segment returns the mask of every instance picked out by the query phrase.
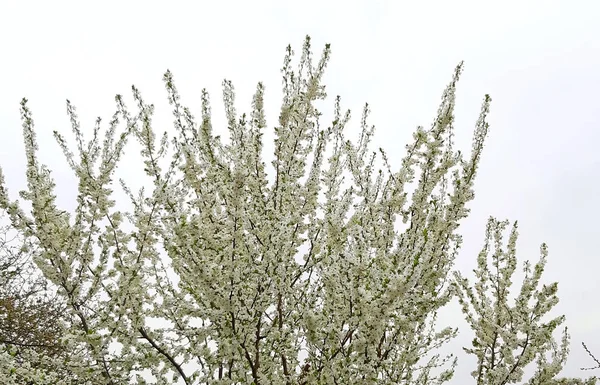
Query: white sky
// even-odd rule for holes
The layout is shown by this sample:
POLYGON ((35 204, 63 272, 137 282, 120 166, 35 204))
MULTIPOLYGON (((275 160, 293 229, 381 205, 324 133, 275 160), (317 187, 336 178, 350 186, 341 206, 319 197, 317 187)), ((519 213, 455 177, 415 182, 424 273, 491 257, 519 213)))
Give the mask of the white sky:
MULTIPOLYGON (((118 1, 86 2, 0 1, 0 160, 13 194, 24 187, 24 158, 19 117, 19 99, 27 96, 37 127, 43 160, 54 169, 61 204, 72 209, 76 185, 50 132, 57 128, 69 137, 70 129, 65 107, 67 97, 77 106, 83 126, 89 131, 98 115, 107 122, 114 109, 114 94, 124 94, 132 109, 130 86, 136 84, 146 100, 157 105, 157 124, 170 125, 171 117, 161 77, 167 68, 173 72, 184 102, 198 115, 200 90, 205 86, 211 94, 215 119, 223 121, 220 84, 225 76, 236 85, 238 111, 248 111, 256 82, 265 82, 269 125, 276 123, 280 91, 280 68, 287 43, 299 53, 305 34, 312 35, 315 56, 319 56, 326 41, 332 44, 332 57, 325 80, 330 97, 327 112, 333 108, 333 95, 342 94, 342 103, 353 110, 355 133, 362 105, 367 101, 372 109, 371 122, 377 126, 373 148, 383 146, 390 155, 392 165, 398 167, 405 145, 417 124, 430 126, 443 90, 459 60, 465 60, 465 70, 457 89, 457 143, 466 152, 484 93, 490 93, 493 99, 490 119, 491 131, 481 164, 471 216, 460 229, 466 241, 456 266, 466 272, 474 267, 488 215, 519 221, 521 238, 518 247, 520 260, 537 260, 539 243, 548 242, 550 254, 544 282, 559 281, 560 301, 553 314, 565 313, 572 338, 572 353, 564 375, 580 376, 579 367, 593 365, 579 344, 583 340, 600 356, 600 295, 598 250, 600 206, 600 152, 596 151, 600 135, 600 72, 600 2, 571 0, 559 1, 412 1, 232 1, 192 2, 118 1)), ((469 383, 473 363, 459 351, 473 338, 463 327, 460 336, 450 347, 461 359, 453 384, 469 383)), ((439 322, 466 326, 453 309, 439 322)))

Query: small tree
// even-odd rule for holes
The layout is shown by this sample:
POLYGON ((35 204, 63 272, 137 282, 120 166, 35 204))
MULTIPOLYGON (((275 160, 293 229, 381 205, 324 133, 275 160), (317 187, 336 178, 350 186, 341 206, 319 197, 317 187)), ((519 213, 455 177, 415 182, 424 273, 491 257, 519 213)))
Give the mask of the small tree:
POLYGON ((560 345, 554 341, 552 334, 566 319, 563 315, 544 322, 543 318, 558 302, 557 292, 558 286, 557 282, 539 287, 540 280, 546 264, 547 248, 543 243, 541 247, 541 257, 532 269, 530 263, 526 261, 523 268, 525 275, 522 286, 512 306, 509 301, 512 278, 517 266, 516 249, 517 235, 517 222, 513 225, 506 250, 502 246, 503 233, 509 222, 490 218, 487 224, 485 246, 477 258, 478 266, 475 272, 478 281, 473 289, 458 271, 454 273, 459 301, 468 322, 476 335, 471 348, 465 348, 466 352, 477 356, 477 369, 471 373, 479 385, 499 385, 516 383, 522 380, 524 368, 536 359, 537 371, 527 383, 532 385, 569 384, 594 384, 596 379, 590 379, 585 382, 577 379, 554 379, 562 369, 569 353, 569 336, 565 327, 560 345), (489 252, 493 248, 491 268, 489 264, 489 252), (548 352, 552 356, 548 362, 548 352))
POLYGON ((465 157, 453 148, 455 89, 463 64, 458 65, 430 129, 418 127, 398 170, 393 172, 382 149, 383 169, 375 168, 376 153, 368 150, 374 128, 367 123, 368 105, 363 111, 358 142, 348 141, 343 133, 351 113, 342 111, 340 97, 336 98, 333 123, 321 129, 315 102, 327 96, 321 80, 330 55, 329 44, 315 66, 307 36, 297 72, 290 67, 293 53, 289 46, 283 64, 283 100, 274 142, 274 182, 269 182, 262 156, 262 137, 266 124, 263 103, 264 86, 258 83, 250 114, 237 115, 232 82, 223 81, 223 97, 230 139, 227 144, 213 134, 208 94, 203 90, 200 122, 182 105, 170 71, 163 76, 174 117, 175 137, 165 132, 158 141, 152 125, 154 106, 145 102, 136 87, 131 87, 138 110, 133 116, 120 95, 116 97, 116 110, 101 141, 99 118, 90 141, 85 142, 74 107, 67 100, 67 110, 77 145, 75 156, 60 133, 54 134, 79 182, 75 216, 57 208, 51 172, 38 160, 33 118, 24 98, 21 105, 29 187, 20 196, 32 204, 31 214, 9 198, 0 173, 0 207, 8 211, 12 224, 41 250, 34 260, 46 279, 57 287, 69 310, 64 342, 73 352, 69 366, 82 380, 105 384, 144 383, 148 377, 161 383, 211 384, 440 384, 451 379, 457 359, 452 355, 442 357, 435 351, 457 333, 452 327, 436 328, 436 312, 451 300, 454 292, 447 279, 462 240, 455 230, 468 213, 467 202, 474 198, 473 185, 488 129, 489 96, 485 96, 474 134, 471 156, 465 157), (122 179, 120 184, 132 202, 131 212, 116 210, 112 196, 114 171, 130 138, 140 142, 145 174, 152 180, 152 191, 134 194, 122 179), (408 227, 402 232, 394 227, 400 218, 408 227), (116 134, 120 122, 126 126, 121 134, 116 134))
POLYGON ((35 253, 28 241, 24 239, 8 225, 1 228, 0 251, 0 377, 14 384, 41 384, 40 379, 45 378, 47 384, 68 384, 75 383, 76 379, 65 364, 70 354, 60 341, 64 331, 64 305, 60 298, 50 295, 45 279, 35 269, 30 257, 35 253))

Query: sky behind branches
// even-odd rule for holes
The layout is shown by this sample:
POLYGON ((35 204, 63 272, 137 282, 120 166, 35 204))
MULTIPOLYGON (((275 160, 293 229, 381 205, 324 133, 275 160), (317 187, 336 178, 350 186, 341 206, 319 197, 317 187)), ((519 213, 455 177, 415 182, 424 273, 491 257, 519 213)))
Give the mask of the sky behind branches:
MULTIPOLYGON (((136 84, 146 101, 156 104, 155 128, 160 132, 173 121, 161 77, 167 68, 172 71, 184 104, 199 116, 200 91, 205 86, 211 95, 216 132, 227 137, 220 85, 224 78, 232 80, 237 92, 237 111, 249 111, 251 98, 258 81, 265 82, 267 119, 270 129, 277 121, 281 90, 280 72, 287 43, 300 53, 305 34, 313 38, 313 51, 318 58, 325 43, 332 43, 332 58, 325 77, 329 98, 321 107, 324 111, 323 127, 328 123, 335 95, 342 95, 342 106, 353 110, 350 133, 358 134, 362 106, 368 101, 372 110, 370 122, 377 125, 372 148, 384 147, 393 167, 398 168, 406 145, 417 125, 429 126, 435 117, 441 94, 458 62, 465 60, 465 69, 458 86, 455 130, 457 147, 468 152, 473 129, 485 92, 491 95, 490 133, 480 167, 471 214, 459 229, 466 242, 455 266, 469 275, 483 241, 487 216, 519 221, 518 259, 537 261, 540 243, 547 242, 550 254, 544 282, 559 281, 559 302, 553 314, 565 314, 572 338, 572 351, 564 375, 580 376, 580 367, 592 365, 579 343, 583 341, 600 355, 600 261, 599 256, 600 138, 600 23, 600 3, 589 0, 476 2, 470 1, 243 1, 169 2, 139 1, 69 2, 61 1, 5 1, 0 4, 0 73, 4 74, 0 88, 0 161, 13 196, 25 186, 25 161, 19 117, 19 101, 27 96, 38 131, 41 159, 51 167, 58 186, 58 201, 66 210, 75 208, 76 182, 51 134, 55 128, 69 137, 70 128, 65 105, 67 97, 77 108, 85 132, 90 133, 97 115, 107 122, 114 111, 114 94, 123 94, 133 109, 130 86, 136 84)), ((475 362, 459 352, 473 338, 455 305, 440 316, 440 325, 460 325, 461 335, 446 348, 459 354, 459 365, 453 384, 467 383, 475 362)), ((141 169, 132 165, 140 155, 132 149, 125 158, 128 182, 142 186, 141 169)), ((272 131, 266 130, 264 155, 268 165, 272 155, 272 131)))

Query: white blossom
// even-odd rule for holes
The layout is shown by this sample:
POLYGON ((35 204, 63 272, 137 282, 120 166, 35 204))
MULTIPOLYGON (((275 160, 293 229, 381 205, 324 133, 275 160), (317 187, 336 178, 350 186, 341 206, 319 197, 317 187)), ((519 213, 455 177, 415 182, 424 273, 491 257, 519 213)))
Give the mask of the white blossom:
MULTIPOLYGON (((223 81, 223 97, 230 143, 214 135, 208 93, 203 89, 199 119, 182 103, 170 70, 163 75, 176 135, 157 135, 153 123, 154 106, 145 102, 137 88, 131 87, 137 110, 134 114, 119 94, 115 99, 117 108, 101 140, 101 119, 97 120, 91 141, 85 141, 74 105, 66 102, 77 151, 72 153, 61 133, 54 134, 79 183, 75 213, 71 216, 57 206, 54 183, 49 170, 39 161, 33 118, 24 98, 21 108, 27 163, 27 189, 19 195, 33 207, 29 212, 9 196, 0 171, 0 207, 9 214, 12 225, 40 248, 35 261, 45 278, 55 286, 69 308, 64 340, 74 351, 70 369, 84 380, 100 384, 140 383, 235 384, 440 384, 451 379, 457 362, 455 355, 441 356, 435 351, 457 334, 453 327, 437 328, 437 311, 451 300, 456 291, 447 282, 463 238, 457 233, 460 220, 468 215, 467 203, 474 198, 474 181, 488 130, 489 96, 485 96, 474 131, 471 155, 465 157, 453 147, 455 88, 463 67, 460 63, 443 94, 437 116, 430 128, 418 127, 398 170, 393 172, 384 149, 379 150, 384 167, 376 168, 377 153, 368 149, 375 128, 368 124, 369 106, 363 108, 359 141, 349 141, 344 134, 351 113, 342 111, 340 96, 335 99, 333 122, 323 129, 315 103, 326 98, 322 77, 330 56, 329 44, 315 64, 307 36, 297 71, 292 68, 293 51, 288 46, 283 65, 283 101, 275 132, 273 160, 274 182, 269 182, 262 152, 266 124, 263 83, 258 84, 249 115, 237 113, 232 82, 223 81), (124 180, 115 187, 115 170, 130 140, 140 143, 145 175, 153 183, 135 194, 124 180), (113 189, 122 188, 131 202, 131 211, 116 210, 113 189), (400 232, 393 227, 398 219, 409 225, 400 232)), ((523 364, 537 359, 539 369, 531 383, 553 382, 566 357, 566 336, 559 348, 552 344, 551 333, 564 319, 560 317, 540 326, 539 320, 556 302, 556 284, 537 289, 546 256, 528 275, 514 308, 505 308, 504 298, 515 264, 513 236, 507 253, 497 254, 498 276, 485 269, 486 254, 479 255, 478 283, 474 291, 458 273, 455 283, 469 322, 475 330, 478 347, 469 350, 479 358, 478 383, 497 384, 520 379, 523 364), (499 297, 487 292, 492 286, 502 291, 499 297), (513 355, 514 349, 527 344, 522 355, 513 355), (542 353, 551 350, 556 352, 549 362, 542 353), (482 349, 502 339, 491 351, 482 349), (505 356, 500 364, 491 355, 505 356)), ((38 383, 61 383, 50 374, 39 374, 22 366, 23 377, 45 378, 38 383)), ((0 353, 3 370, 12 372, 10 355, 0 353)), ((487 241, 500 226, 497 222, 490 222, 487 241)))

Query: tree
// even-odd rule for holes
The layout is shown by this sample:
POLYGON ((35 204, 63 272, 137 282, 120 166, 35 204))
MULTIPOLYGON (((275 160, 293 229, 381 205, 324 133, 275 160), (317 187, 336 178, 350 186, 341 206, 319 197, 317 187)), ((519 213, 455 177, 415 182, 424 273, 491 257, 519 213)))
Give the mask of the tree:
POLYGON ((466 352, 475 355, 478 363, 476 370, 472 374, 478 384, 495 385, 516 383, 522 380, 524 367, 536 359, 537 370, 526 384, 592 384, 596 382, 593 378, 583 381, 576 379, 554 379, 562 369, 568 356, 569 348, 569 336, 565 327, 560 345, 553 339, 553 333, 565 320, 565 316, 560 316, 543 323, 543 318, 558 302, 557 291, 559 286, 556 282, 538 288, 548 254, 546 245, 542 243, 540 259, 533 268, 527 260, 523 267, 525 275, 521 288, 512 307, 509 302, 510 288, 512 284, 512 278, 517 266, 516 249, 517 235, 517 222, 513 225, 506 250, 502 248, 503 232, 509 223, 490 218, 487 225, 485 245, 478 257, 478 267, 475 271, 478 281, 473 289, 465 278, 458 272, 454 272, 455 280, 459 301, 468 322, 476 335, 471 348, 465 348, 466 352), (490 249, 494 248, 491 269, 488 263, 490 249), (547 353, 551 353, 551 360, 548 361, 547 353))
POLYGON ((65 344, 73 352, 69 367, 83 380, 101 384, 145 383, 149 377, 162 383, 209 384, 439 384, 451 379, 457 361, 453 355, 441 356, 435 351, 458 332, 450 327, 436 329, 436 312, 453 298, 456 292, 449 275, 462 241, 457 229, 470 210, 465 206, 474 196, 473 185, 488 129, 489 96, 485 96, 475 129, 471 155, 467 158, 453 148, 453 115, 456 85, 463 67, 458 64, 430 130, 418 126, 399 170, 392 171, 385 152, 380 148, 383 168, 375 168, 376 153, 368 150, 374 128, 367 123, 369 107, 363 109, 359 142, 348 141, 343 133, 351 114, 342 110, 340 97, 336 99, 332 125, 321 130, 315 102, 327 96, 321 80, 331 52, 328 44, 315 66, 307 36, 297 72, 292 69, 293 50, 288 46, 283 65, 283 101, 274 140, 273 179, 270 183, 262 156, 262 137, 266 124, 263 102, 264 88, 260 82, 253 97, 251 114, 237 116, 233 83, 224 80, 223 97, 230 139, 228 144, 212 133, 210 97, 203 89, 200 123, 182 103, 169 70, 163 78, 174 117, 175 136, 165 132, 158 141, 152 125, 154 106, 145 102, 137 88, 131 87, 138 112, 132 114, 119 94, 116 98, 116 110, 101 141, 98 117, 91 141, 85 142, 74 106, 67 100, 67 110, 76 141, 77 155, 73 154, 60 132, 54 135, 79 182, 75 216, 58 208, 50 170, 39 161, 33 120, 25 98, 21 103, 28 186, 20 196, 31 203, 30 214, 10 198, 0 173, 0 207, 8 211, 12 224, 41 250, 34 261, 46 279, 57 287, 68 308, 65 344), (122 179, 119 183, 131 200, 131 212, 116 210, 113 195, 115 169, 130 139, 140 142, 145 173, 152 182, 152 191, 134 194, 122 179), (401 220, 407 227, 402 231, 395 229, 401 220), (117 135, 121 122, 126 128, 117 135))
POLYGON ((77 380, 64 363, 68 361, 69 353, 60 342, 63 331, 63 316, 64 304, 55 296, 49 295, 44 278, 37 273, 30 257, 34 252, 28 243, 8 225, 1 228, 0 251, 0 377, 11 380, 15 383, 22 384, 40 383, 39 378, 43 376, 48 384, 70 384, 77 380))

